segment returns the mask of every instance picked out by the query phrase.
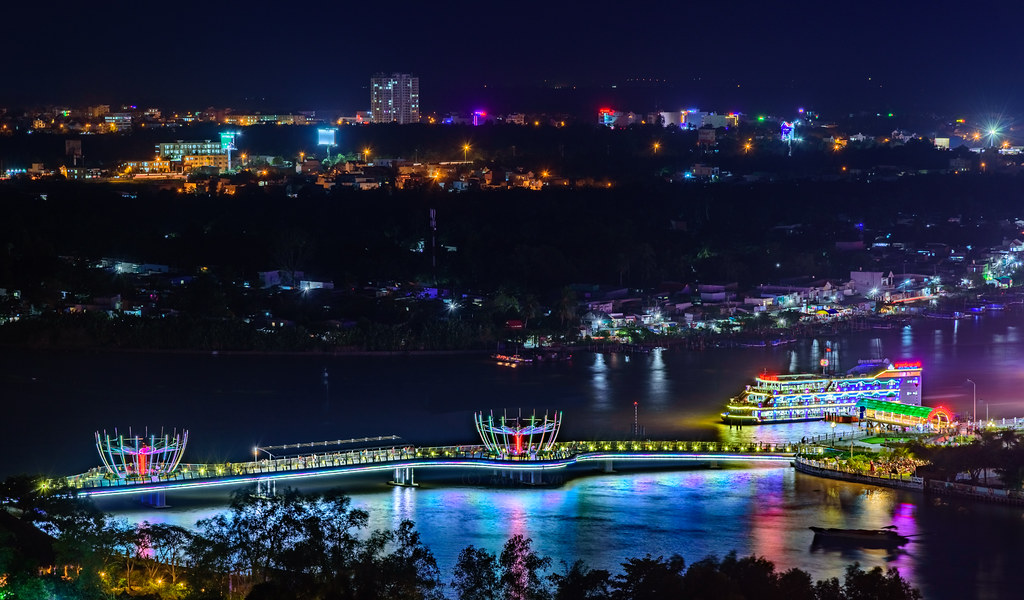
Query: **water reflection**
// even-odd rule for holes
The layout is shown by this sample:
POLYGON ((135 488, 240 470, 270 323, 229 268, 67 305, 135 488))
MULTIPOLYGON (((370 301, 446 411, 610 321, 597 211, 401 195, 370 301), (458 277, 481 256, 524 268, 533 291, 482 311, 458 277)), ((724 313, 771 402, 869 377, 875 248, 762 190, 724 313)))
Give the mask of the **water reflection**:
POLYGON ((900 351, 902 356, 906 356, 908 357, 913 355, 913 329, 910 327, 906 327, 901 330, 901 338, 900 351))
POLYGON ((594 401, 592 405, 594 409, 604 411, 608 409, 610 404, 610 390, 608 384, 608 367, 606 363, 605 353, 594 353, 593 360, 590 370, 591 371, 590 386, 594 401))
POLYGON ((392 501, 392 529, 397 528, 401 521, 406 520, 417 521, 416 506, 414 495, 414 488, 402 486, 394 486, 391 493, 392 501))
MULTIPOLYGON (((842 577, 846 565, 858 560, 865 569, 877 566, 897 567, 902 575, 923 588, 925 598, 982 597, 1010 597, 1023 578, 1011 557, 1024 551, 1024 510, 993 506, 959 505, 908 492, 870 487, 796 474, 792 469, 767 467, 589 476, 571 481, 558 489, 495 489, 468 487, 401 489, 353 494, 353 506, 370 512, 370 529, 392 528, 405 518, 413 518, 425 544, 435 553, 442 572, 449 575, 461 549, 471 544, 497 553, 508 538, 517 533, 532 538, 539 553, 560 560, 584 559, 592 568, 620 569, 619 563, 629 556, 680 554, 690 563, 710 554, 722 555, 734 549, 740 556, 755 554, 766 557, 782 569, 795 567, 807 570, 817 578, 842 577), (897 551, 814 545, 810 526, 875 529, 891 525, 913 541, 897 551)), ((172 508, 154 514, 139 509, 117 513, 136 522, 146 518, 190 526, 199 518, 212 516, 223 508, 172 508)))
POLYGON ((662 348, 656 348, 650 354, 648 372, 647 400, 655 405, 660 407, 672 399, 666 379, 666 369, 662 348))

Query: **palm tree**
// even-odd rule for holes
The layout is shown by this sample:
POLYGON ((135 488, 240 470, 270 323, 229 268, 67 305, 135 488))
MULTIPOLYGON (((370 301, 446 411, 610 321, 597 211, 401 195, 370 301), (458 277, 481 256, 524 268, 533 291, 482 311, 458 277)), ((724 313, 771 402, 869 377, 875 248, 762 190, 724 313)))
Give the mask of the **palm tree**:
POLYGON ((561 292, 561 296, 558 303, 558 312, 560 320, 560 326, 564 331, 567 321, 575 321, 577 317, 577 307, 576 294, 572 288, 567 286, 562 288, 561 292))

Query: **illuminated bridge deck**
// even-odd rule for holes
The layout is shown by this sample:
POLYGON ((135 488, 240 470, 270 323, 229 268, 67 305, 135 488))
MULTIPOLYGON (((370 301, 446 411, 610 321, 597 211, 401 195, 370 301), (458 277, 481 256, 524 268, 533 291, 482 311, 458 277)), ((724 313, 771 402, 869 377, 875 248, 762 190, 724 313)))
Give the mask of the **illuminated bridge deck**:
POLYGON ((640 462, 654 464, 724 462, 789 462, 799 450, 797 445, 745 444, 676 441, 672 442, 569 442, 555 444, 552 451, 541 456, 508 457, 489 454, 482 445, 427 447, 397 446, 368 449, 314 453, 236 463, 208 464, 181 464, 173 474, 144 477, 117 478, 100 469, 65 478, 67 484, 77 489, 80 496, 97 497, 158 492, 339 476, 366 473, 395 471, 397 481, 401 473, 424 469, 481 469, 510 472, 552 472, 587 463, 640 462))

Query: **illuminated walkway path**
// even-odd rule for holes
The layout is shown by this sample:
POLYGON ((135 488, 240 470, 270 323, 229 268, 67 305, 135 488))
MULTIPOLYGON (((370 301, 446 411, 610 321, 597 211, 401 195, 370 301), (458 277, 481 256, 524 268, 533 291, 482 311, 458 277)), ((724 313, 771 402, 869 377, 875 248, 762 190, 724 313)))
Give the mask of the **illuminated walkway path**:
POLYGON ((369 449, 311 453, 239 463, 207 464, 181 464, 173 474, 138 478, 118 479, 99 469, 65 478, 66 483, 78 489, 79 496, 98 497, 134 494, 141 495, 178 490, 254 484, 271 492, 277 481, 332 477, 361 473, 394 471, 393 484, 415 486, 414 469, 484 469, 504 473, 523 482, 538 483, 543 480, 543 474, 586 463, 595 463, 610 472, 614 463, 625 461, 636 463, 789 462, 800 449, 799 445, 731 444, 712 442, 646 442, 568 442, 555 444, 552 451, 541 456, 504 457, 488 454, 482 445, 430 447, 394 446, 369 449))

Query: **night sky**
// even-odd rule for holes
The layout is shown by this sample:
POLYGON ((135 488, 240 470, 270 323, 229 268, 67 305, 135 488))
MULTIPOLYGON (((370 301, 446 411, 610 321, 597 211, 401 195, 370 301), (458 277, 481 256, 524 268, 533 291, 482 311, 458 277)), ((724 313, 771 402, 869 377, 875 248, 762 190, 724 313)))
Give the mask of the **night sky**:
POLYGON ((193 1, 83 4, 60 1, 55 4, 18 3, 5 7, 0 42, 4 64, 0 106, 39 103, 129 103, 187 109, 229 105, 278 110, 314 108, 366 109, 369 77, 379 70, 419 74, 424 112, 467 111, 487 102, 502 110, 524 110, 575 93, 587 102, 633 103, 625 109, 676 108, 694 105, 720 110, 785 110, 794 105, 857 109, 1011 112, 1020 110, 1024 91, 1024 44, 1020 43, 1024 3, 930 1, 661 3, 595 2, 307 2, 289 3, 193 1), (634 85, 629 79, 657 79, 668 83, 634 85), (557 85, 569 90, 530 93, 557 85))

